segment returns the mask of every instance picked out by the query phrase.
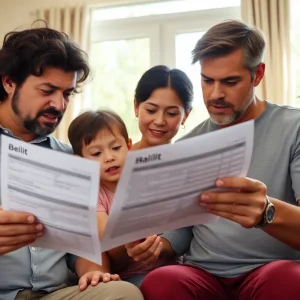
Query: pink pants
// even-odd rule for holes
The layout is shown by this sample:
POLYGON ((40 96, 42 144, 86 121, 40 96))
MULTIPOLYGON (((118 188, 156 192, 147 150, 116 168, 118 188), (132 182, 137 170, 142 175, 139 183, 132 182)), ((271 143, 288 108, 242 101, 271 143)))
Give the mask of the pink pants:
POLYGON ((146 300, 244 300, 265 300, 269 299, 276 300, 295 300, 300 299, 300 263, 290 261, 280 260, 269 263, 235 278, 225 278, 217 277, 200 268, 189 265, 178 265, 161 267, 149 273, 142 283, 141 290, 146 300))

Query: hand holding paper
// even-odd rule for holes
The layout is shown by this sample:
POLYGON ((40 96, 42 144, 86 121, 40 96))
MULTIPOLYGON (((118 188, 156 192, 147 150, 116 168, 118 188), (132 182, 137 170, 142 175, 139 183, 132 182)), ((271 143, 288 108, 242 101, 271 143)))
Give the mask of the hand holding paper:
POLYGON ((155 262, 158 258, 162 249, 163 244, 162 246, 161 238, 156 235, 152 235, 154 236, 150 236, 145 239, 138 241, 132 242, 125 245, 127 252, 128 256, 133 258, 136 261, 145 264, 150 264, 155 262))
POLYGON ((37 238, 43 236, 43 225, 36 222, 36 218, 30 214, 21 212, 7 211, 3 211, 0 205, 0 255, 2 255, 16 250, 34 242, 37 238))

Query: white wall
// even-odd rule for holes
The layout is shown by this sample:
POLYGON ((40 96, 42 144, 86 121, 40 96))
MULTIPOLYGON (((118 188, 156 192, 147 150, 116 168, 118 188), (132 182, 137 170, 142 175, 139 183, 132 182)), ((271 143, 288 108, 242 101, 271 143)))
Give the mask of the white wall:
POLYGON ((159 1, 157 0, 105 0, 45 0, 0 0, 0 45, 2 45, 2 41, 5 34, 10 31, 15 29, 20 26, 24 26, 29 27, 32 22, 32 19, 30 14, 39 8, 47 8, 51 5, 52 6, 63 6, 67 4, 71 5, 75 3, 84 3, 93 5, 102 4, 109 5, 142 2, 159 1))

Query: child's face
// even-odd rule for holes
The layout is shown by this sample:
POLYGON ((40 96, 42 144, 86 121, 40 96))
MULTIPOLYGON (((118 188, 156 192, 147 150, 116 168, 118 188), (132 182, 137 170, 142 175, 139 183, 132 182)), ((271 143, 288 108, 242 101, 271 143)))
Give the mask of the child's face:
POLYGON ((118 128, 112 126, 113 134, 107 129, 99 131, 94 140, 88 145, 83 145, 82 150, 82 156, 88 159, 94 160, 100 162, 100 179, 101 183, 110 185, 118 182, 121 173, 123 168, 127 153, 131 146, 130 142, 127 144, 124 137, 119 132, 118 128))

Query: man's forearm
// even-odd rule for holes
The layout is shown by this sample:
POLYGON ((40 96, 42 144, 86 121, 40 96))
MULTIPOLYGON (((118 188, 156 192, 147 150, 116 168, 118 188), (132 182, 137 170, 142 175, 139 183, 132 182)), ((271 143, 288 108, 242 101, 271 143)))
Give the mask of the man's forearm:
POLYGON ((96 271, 100 271, 104 273, 110 273, 110 262, 109 258, 106 253, 102 253, 102 265, 99 265, 95 263, 85 259, 81 257, 78 257, 75 262, 74 268, 76 273, 79 278, 85 274, 89 272, 96 271))
POLYGON ((265 232, 284 243, 297 250, 300 250, 300 207, 291 205, 283 201, 277 200, 279 199, 270 198, 271 202, 275 205, 275 218, 272 224, 266 226, 262 228, 265 232))
POLYGON ((163 242, 163 247, 161 252, 161 256, 165 257, 169 257, 176 256, 176 254, 172 247, 170 243, 166 238, 162 237, 161 240, 162 244, 163 242))

